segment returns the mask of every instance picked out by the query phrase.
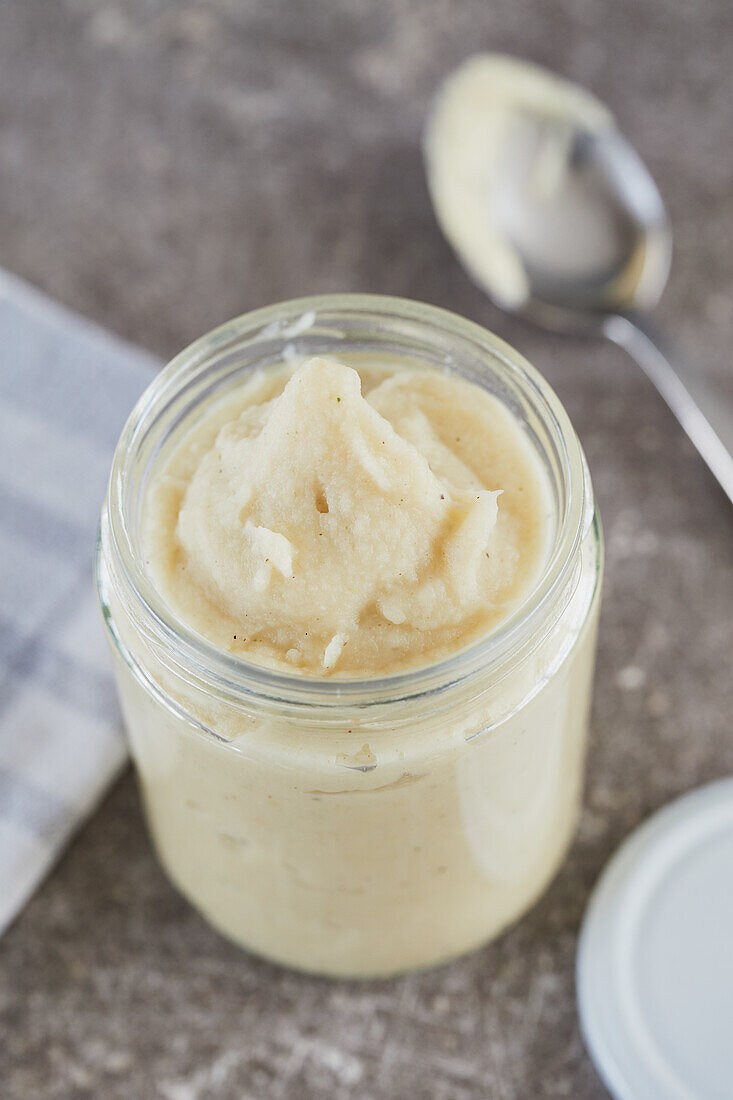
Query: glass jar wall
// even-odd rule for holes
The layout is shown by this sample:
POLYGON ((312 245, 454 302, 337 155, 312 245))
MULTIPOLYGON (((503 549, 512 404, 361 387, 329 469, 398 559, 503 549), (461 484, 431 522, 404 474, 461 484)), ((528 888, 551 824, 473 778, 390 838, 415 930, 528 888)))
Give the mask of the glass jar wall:
POLYGON ((119 439, 102 520, 97 566, 98 591, 115 657, 120 697, 153 840, 164 868, 181 891, 221 932, 250 950, 287 965, 334 976, 376 976, 432 965, 484 943, 527 909, 550 881, 570 841, 581 795, 602 556, 589 476, 575 432, 552 390, 518 354, 481 328, 444 311, 410 302, 370 296, 330 296, 291 302, 247 315, 205 337, 177 357, 144 394, 119 439), (445 368, 489 390, 507 405, 542 459, 552 491, 552 545, 544 573, 531 595, 496 631, 439 663, 389 676, 361 679, 325 679, 271 670, 215 649, 170 613, 146 574, 140 543, 140 505, 151 473, 202 410, 253 371, 281 361, 284 354, 342 354, 346 351, 403 358, 410 363, 445 368))

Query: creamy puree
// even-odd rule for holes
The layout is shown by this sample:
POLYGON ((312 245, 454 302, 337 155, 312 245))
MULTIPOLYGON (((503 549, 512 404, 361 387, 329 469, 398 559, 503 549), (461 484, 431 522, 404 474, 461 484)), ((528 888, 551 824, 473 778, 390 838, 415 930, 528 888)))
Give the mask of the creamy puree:
POLYGON ((545 474, 531 446, 505 405, 473 384, 434 369, 361 363, 359 370, 329 358, 313 358, 294 367, 261 373, 210 409, 184 436, 149 489, 145 513, 145 553, 154 581, 175 613, 216 645, 259 663, 312 674, 369 676, 436 660, 491 630, 519 604, 535 583, 546 556, 550 507, 545 474))
MULTIPOLYGON (((572 835, 581 793, 601 561, 590 486, 574 432, 557 408, 569 470, 560 482, 542 429, 552 427, 551 412, 507 384, 485 352, 487 385, 494 377, 523 403, 520 415, 478 385, 390 350, 392 317, 406 307, 380 305, 375 352, 344 351, 342 358, 293 359, 240 377, 220 397, 198 400, 185 370, 173 399, 169 387, 156 397, 175 428, 134 450, 125 436, 117 459, 149 472, 140 515, 131 515, 139 564, 169 609, 165 624, 131 593, 110 526, 117 516, 103 512, 99 588, 114 652, 121 701, 155 847, 171 879, 216 928, 247 949, 291 966, 334 976, 376 976, 436 964, 487 941, 528 908, 552 877, 572 835), (560 584, 547 584, 563 518, 576 505, 577 540, 560 584), (433 663, 496 631, 495 650, 442 669, 433 663), (221 662, 184 637, 183 625, 241 662, 221 662), (498 627, 521 606, 514 631, 500 644, 498 627), (401 685, 382 674, 413 669, 401 685), (271 669, 296 673, 276 683, 271 669)), ((444 315, 434 314, 440 332, 453 332, 444 315)), ((462 344, 452 335, 458 364, 462 344)))
POLYGON ((428 180, 436 215, 445 234, 474 277, 504 307, 514 309, 524 304, 529 296, 528 259, 540 271, 547 258, 564 263, 563 277, 586 277, 597 270, 598 256, 608 249, 609 265, 614 261, 618 230, 605 193, 596 193, 592 181, 578 179, 578 172, 568 172, 577 133, 597 134, 613 128, 614 120, 604 105, 584 89, 526 61, 498 54, 479 54, 466 60, 447 78, 438 93, 426 127, 424 143, 428 180))

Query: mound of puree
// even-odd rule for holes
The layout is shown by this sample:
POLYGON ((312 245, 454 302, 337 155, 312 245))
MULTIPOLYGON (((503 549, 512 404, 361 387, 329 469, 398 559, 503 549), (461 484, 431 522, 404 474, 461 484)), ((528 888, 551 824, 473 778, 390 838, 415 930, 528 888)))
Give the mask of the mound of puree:
POLYGON ((310 675, 373 676, 427 664, 449 655, 497 627, 528 596, 546 561, 551 507, 545 473, 530 443, 505 405, 476 385, 429 367, 355 361, 355 368, 324 357, 260 372, 208 409, 174 443, 170 455, 149 486, 144 507, 144 545, 150 576, 176 616, 220 648, 260 664, 310 675))

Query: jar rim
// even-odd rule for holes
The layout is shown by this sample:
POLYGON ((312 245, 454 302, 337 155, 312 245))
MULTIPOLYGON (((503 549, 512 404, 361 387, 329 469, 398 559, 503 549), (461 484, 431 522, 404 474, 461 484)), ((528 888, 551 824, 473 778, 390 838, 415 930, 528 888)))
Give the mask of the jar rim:
MULTIPOLYGON (((562 404, 541 374, 511 346, 478 324, 442 308, 407 299, 373 294, 334 294, 298 298, 248 312, 212 330, 179 352, 148 386, 130 413, 115 449, 103 521, 103 540, 113 554, 115 582, 123 585, 128 602, 147 629, 170 654, 176 667, 200 678, 231 699, 257 699, 294 705, 338 706, 347 703, 358 705, 403 701, 428 694, 435 694, 500 666, 517 650, 553 607, 567 583, 580 546, 593 514, 592 491, 582 448, 562 404), (440 332, 466 344, 505 372, 554 438, 565 487, 565 504, 548 560, 539 582, 499 626, 448 656, 431 663, 380 676, 324 678, 270 668, 223 651, 193 630, 169 608, 147 573, 133 537, 124 490, 143 438, 184 388, 191 388, 207 367, 245 339, 279 338, 285 344, 305 317, 311 326, 325 313, 377 318, 437 328, 440 332)), ((101 604, 106 604, 98 560, 97 583, 101 604)), ((116 646, 121 644, 117 630, 112 632, 116 646)))

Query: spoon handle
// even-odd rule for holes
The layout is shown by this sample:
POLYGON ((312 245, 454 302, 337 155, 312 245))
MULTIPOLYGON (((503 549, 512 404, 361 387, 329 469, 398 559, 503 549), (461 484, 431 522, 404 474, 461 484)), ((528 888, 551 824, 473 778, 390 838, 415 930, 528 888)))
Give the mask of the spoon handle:
POLYGON ((733 500, 733 405, 717 395, 697 370, 685 364, 666 348, 664 340, 657 335, 647 319, 636 314, 609 315, 604 322, 604 334, 615 343, 622 347, 637 361, 663 397, 732 502, 733 500))

